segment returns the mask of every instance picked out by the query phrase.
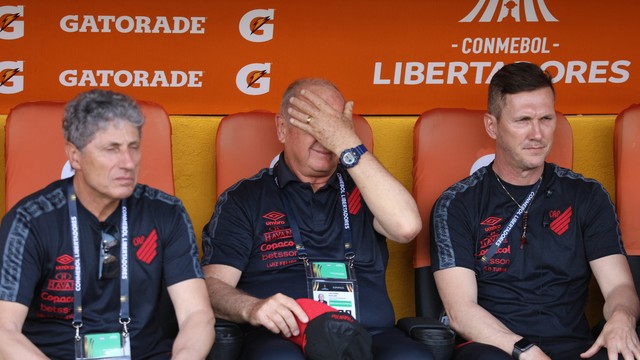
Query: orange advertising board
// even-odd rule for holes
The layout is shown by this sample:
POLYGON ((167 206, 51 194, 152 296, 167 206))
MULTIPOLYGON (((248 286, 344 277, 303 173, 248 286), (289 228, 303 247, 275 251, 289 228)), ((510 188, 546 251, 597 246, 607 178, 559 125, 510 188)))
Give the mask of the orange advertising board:
POLYGON ((632 0, 580 0, 334 1, 316 3, 284 1, 167 1, 116 1, 22 0, 0 6, 0 112, 5 114, 18 103, 36 100, 68 100, 79 92, 95 87, 108 88, 162 104, 170 114, 226 114, 257 109, 277 110, 282 92, 291 81, 299 77, 320 76, 335 81, 347 97, 356 101, 355 111, 361 114, 417 114, 434 107, 486 108, 486 87, 491 75, 505 63, 528 60, 544 67, 554 76, 558 92, 557 109, 568 114, 613 114, 640 100, 640 39, 637 22, 640 15, 640 3, 632 0))

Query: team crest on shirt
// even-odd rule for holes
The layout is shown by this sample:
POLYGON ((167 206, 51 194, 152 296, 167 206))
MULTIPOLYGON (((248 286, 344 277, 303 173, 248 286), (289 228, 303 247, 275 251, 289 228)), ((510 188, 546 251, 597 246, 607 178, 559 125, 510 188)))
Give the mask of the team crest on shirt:
POLYGON ((157 255, 158 241, 158 236, 155 228, 146 236, 142 235, 134 238, 132 242, 133 246, 137 248, 136 253, 136 257, 145 264, 149 264, 155 259, 157 255))
POLYGON ((348 205, 349 213, 352 215, 357 215, 360 210, 362 206, 362 201, 360 191, 358 187, 355 187, 348 197, 348 205))
POLYGON ((571 222, 572 216, 572 206, 569 206, 566 210, 549 210, 548 214, 550 222, 549 226, 551 230, 555 233, 560 236, 565 233, 568 229, 571 222))

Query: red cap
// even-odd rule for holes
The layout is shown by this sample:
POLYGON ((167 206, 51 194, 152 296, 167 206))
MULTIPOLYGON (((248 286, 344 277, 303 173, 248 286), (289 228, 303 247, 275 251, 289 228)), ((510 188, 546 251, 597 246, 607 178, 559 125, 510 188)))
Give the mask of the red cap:
POLYGON ((288 338, 301 347, 307 359, 312 360, 340 359, 351 360, 372 360, 372 340, 369 332, 349 314, 339 312, 334 308, 322 302, 304 298, 296 300, 309 317, 308 323, 302 323, 298 320, 300 335, 288 338))
MULTIPOLYGON (((306 298, 302 298, 296 300, 296 301, 306 313, 308 317, 309 322, 313 319, 322 314, 328 312, 334 312, 338 310, 324 303, 310 299, 306 298)), ((308 323, 303 323, 296 317, 297 322, 299 329, 299 335, 295 336, 292 336, 288 339, 290 340, 298 345, 303 348, 306 342, 305 335, 305 330, 308 323)))

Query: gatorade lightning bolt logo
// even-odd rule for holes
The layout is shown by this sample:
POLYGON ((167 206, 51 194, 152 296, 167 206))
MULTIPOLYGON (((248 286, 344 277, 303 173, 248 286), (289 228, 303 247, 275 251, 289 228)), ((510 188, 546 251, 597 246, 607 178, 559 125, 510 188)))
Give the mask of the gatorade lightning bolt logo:
POLYGON ((261 78, 267 74, 267 70, 263 70, 259 71, 253 71, 248 74, 247 79, 247 87, 251 87, 254 84, 261 78))
POLYGON ((252 63, 245 66, 239 70, 236 76, 236 87, 242 92, 248 95, 262 95, 268 93, 270 88, 270 76, 269 78, 271 63, 252 63))
POLYGON ((254 19, 251 23, 250 27, 251 31, 250 33, 253 34, 257 31, 264 25, 271 20, 271 19, 270 15, 265 17, 258 17, 254 19))
POLYGON ((458 22, 473 22, 479 15, 484 8, 484 10, 477 21, 480 22, 491 22, 498 11, 498 18, 494 21, 499 22, 510 20, 504 18, 511 18, 512 21, 521 22, 521 14, 524 13, 525 22, 539 22, 538 11, 542 16, 545 22, 559 22, 551 13, 543 0, 479 0, 471 12, 458 22))
POLYGON ((1 17, 0 18, 0 32, 3 31, 11 25, 11 23, 18 19, 21 15, 19 13, 15 13, 13 14, 6 14, 1 17))
POLYGON ((275 9, 253 9, 243 15, 239 23, 239 32, 243 38, 251 42, 266 42, 272 40, 274 36, 274 29, 275 9))
POLYGON ((0 72, 0 87, 4 85, 6 83, 13 77, 20 72, 20 68, 14 68, 12 69, 7 69, 0 72))

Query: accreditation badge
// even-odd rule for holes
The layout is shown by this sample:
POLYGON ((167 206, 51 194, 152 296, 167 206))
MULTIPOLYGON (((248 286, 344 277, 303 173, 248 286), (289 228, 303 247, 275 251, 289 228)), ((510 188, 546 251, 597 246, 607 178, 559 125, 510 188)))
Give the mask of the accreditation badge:
POLYGON ((76 341, 75 354, 76 352, 76 360, 100 359, 117 360, 131 360, 130 345, 130 334, 124 335, 120 332, 113 332, 111 333, 105 333, 87 334, 82 336, 81 341, 76 341))
POLYGON ((341 312, 347 313, 357 319, 359 309, 358 302, 358 285, 353 267, 350 266, 350 262, 322 261, 307 261, 306 268, 308 292, 310 298, 324 303, 336 309, 341 312))

